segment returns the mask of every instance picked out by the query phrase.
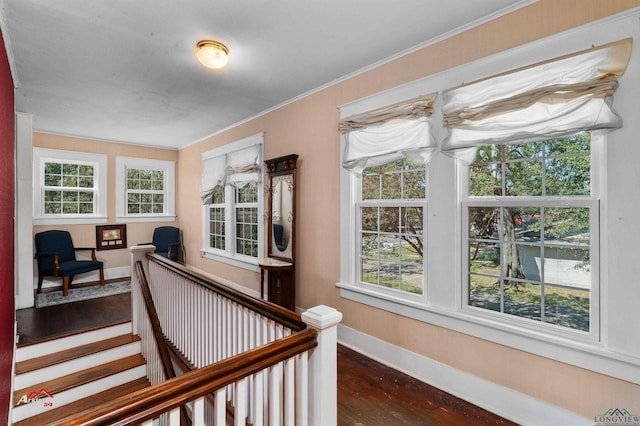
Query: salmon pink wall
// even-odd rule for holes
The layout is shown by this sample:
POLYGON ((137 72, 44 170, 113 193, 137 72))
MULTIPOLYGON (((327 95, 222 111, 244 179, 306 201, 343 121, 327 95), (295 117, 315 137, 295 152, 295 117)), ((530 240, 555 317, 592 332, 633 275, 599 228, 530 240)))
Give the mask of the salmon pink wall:
MULTIPOLYGON (((528 6, 333 85, 182 149, 179 154, 178 190, 182 200, 178 207, 179 223, 183 228, 188 251, 195 255, 202 246, 202 208, 200 204, 201 153, 264 131, 264 159, 295 153, 299 154, 297 179, 296 306, 303 309, 324 303, 343 312, 343 325, 360 332, 520 393, 588 418, 600 407, 616 404, 635 408, 640 397, 639 385, 498 344, 341 298, 336 284, 340 279, 340 150, 337 126, 340 106, 413 81, 609 16, 640 5, 640 1, 576 0, 541 0, 528 6)), ((259 287, 259 274, 193 255, 189 261, 191 265, 257 291, 259 287)))
MULTIPOLYGON (((15 332, 14 283, 14 205, 15 201, 14 186, 15 169, 14 164, 15 137, 14 93, 13 81, 5 49, 0 49, 0 171, 0 230, 0 289, 0 364, 0 419, 7 419, 11 398, 11 380, 15 332)), ((4 42, 0 37, 0 42, 4 46, 4 42)))
MULTIPOLYGON (((108 224, 116 223, 116 210, 115 206, 116 194, 116 171, 115 162, 117 156, 141 158, 157 160, 176 161, 178 156, 177 151, 172 150, 146 147, 100 141, 75 137, 34 132, 33 137, 33 147, 92 153, 106 154, 108 158, 107 175, 108 184, 107 189, 107 202, 108 224)), ((95 247, 96 243, 95 230, 95 225, 44 225, 34 226, 33 232, 35 233, 50 229, 62 229, 70 232, 76 246, 95 247)), ((165 225, 175 225, 175 222, 140 222, 127 224, 127 242, 128 246, 150 242, 155 227, 165 225)), ((130 266, 130 252, 124 248, 116 250, 106 250, 97 252, 98 259, 105 263, 105 269, 124 267, 130 266)), ((180 195, 176 193, 176 204, 180 195)))

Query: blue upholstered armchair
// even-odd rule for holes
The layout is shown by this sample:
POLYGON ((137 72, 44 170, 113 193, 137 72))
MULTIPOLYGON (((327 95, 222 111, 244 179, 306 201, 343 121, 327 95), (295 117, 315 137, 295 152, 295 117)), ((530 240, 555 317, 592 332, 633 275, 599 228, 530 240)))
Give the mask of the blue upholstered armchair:
POLYGON ((162 256, 174 261, 178 261, 180 249, 180 229, 172 226, 163 226, 155 229, 153 235, 153 239, 152 243, 156 248, 155 254, 162 256))
POLYGON ((74 247, 70 233, 66 231, 56 230, 50 230, 35 234, 35 245, 38 270, 38 282, 37 293, 41 292, 42 285, 44 276, 62 277, 63 281, 63 295, 67 297, 69 288, 75 275, 97 270, 99 270, 100 278, 100 284, 104 286, 104 277, 103 262, 96 260, 95 248, 78 248, 74 247), (76 259, 76 251, 83 250, 91 251, 91 260, 80 260, 76 259))

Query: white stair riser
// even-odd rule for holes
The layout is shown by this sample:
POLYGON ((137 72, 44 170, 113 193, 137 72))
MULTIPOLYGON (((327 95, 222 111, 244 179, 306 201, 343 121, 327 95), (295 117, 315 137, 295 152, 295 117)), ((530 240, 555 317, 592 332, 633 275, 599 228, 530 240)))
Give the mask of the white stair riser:
POLYGON ((53 398, 25 404, 13 408, 13 423, 28 418, 79 400, 139 378, 146 376, 146 366, 143 365, 114 375, 79 386, 69 390, 54 394, 53 398), (47 407, 45 406, 45 401, 53 404, 47 407))
POLYGON ((14 389, 21 389, 51 380, 96 366, 105 363, 141 353, 141 343, 138 341, 82 357, 40 369, 20 374, 15 376, 14 389))
POLYGON ((132 334, 132 324, 130 322, 117 325, 62 338, 37 344, 20 347, 16 351, 16 362, 18 362, 58 352, 72 348, 126 334, 132 334))

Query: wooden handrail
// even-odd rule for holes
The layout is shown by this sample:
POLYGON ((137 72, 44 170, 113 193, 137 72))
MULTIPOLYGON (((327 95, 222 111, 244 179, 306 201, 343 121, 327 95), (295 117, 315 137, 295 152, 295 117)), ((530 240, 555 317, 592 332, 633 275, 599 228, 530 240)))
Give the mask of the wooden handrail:
POLYGON ((306 324, 301 320, 299 315, 278 305, 246 295, 246 294, 224 285, 216 282, 202 274, 189 269, 178 263, 158 255, 149 252, 146 257, 151 261, 160 264, 164 267, 192 281, 197 284, 223 296, 257 313, 289 328, 294 331, 299 331, 306 328, 306 324))
MULTIPOLYGON (((166 380, 176 377, 175 371, 171 361, 170 354, 155 306, 143 266, 141 262, 137 261, 135 265, 136 272, 139 282, 141 293, 147 312, 152 329, 157 348, 161 361, 166 380)), ((181 424, 186 426, 191 424, 184 406, 180 407, 181 424)))
POLYGON ((70 416, 55 423, 62 425, 126 425, 136 422, 141 422, 155 418, 163 413, 215 391, 285 360, 309 350, 317 346, 317 332, 311 328, 296 333, 260 347, 196 370, 191 371, 162 383, 143 389, 101 405, 70 416))
POLYGON ((156 344, 157 349, 161 359, 165 378, 169 379, 176 376, 170 357, 169 351, 165 342, 165 337, 162 331, 160 321, 150 291, 147 279, 141 262, 139 260, 135 265, 136 272, 139 280, 142 297, 145 305, 156 344))

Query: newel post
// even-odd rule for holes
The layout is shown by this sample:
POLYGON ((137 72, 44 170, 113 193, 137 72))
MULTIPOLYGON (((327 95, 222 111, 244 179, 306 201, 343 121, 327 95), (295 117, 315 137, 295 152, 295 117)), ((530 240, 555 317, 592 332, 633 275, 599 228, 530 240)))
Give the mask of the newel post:
POLYGON ((131 269, 130 273, 131 277, 132 317, 132 326, 133 334, 139 335, 139 323, 141 311, 144 307, 142 297, 140 291, 140 283, 137 275, 135 266, 138 261, 142 263, 144 271, 148 276, 148 264, 147 253, 153 253, 155 250, 155 246, 151 245, 139 245, 137 246, 132 246, 129 248, 131 255, 131 269))
POLYGON ((342 314, 335 309, 324 305, 319 305, 304 312, 301 316, 304 322, 318 331, 318 345, 311 353, 309 360, 309 425, 335 426, 337 422, 337 325, 342 319, 342 314))

